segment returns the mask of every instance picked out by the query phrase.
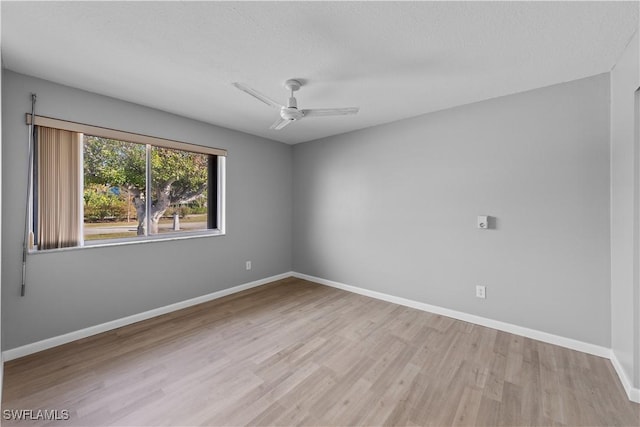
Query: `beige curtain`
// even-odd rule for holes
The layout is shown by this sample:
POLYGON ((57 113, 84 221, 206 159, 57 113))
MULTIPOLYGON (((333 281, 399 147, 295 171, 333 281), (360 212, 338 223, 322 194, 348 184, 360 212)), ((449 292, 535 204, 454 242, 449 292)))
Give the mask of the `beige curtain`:
POLYGON ((37 214, 38 226, 38 249, 49 249, 78 246, 80 241, 80 234, 82 218, 80 219, 82 198, 80 193, 82 176, 80 170, 82 134, 63 130, 39 126, 37 133, 37 166, 38 210, 37 214))

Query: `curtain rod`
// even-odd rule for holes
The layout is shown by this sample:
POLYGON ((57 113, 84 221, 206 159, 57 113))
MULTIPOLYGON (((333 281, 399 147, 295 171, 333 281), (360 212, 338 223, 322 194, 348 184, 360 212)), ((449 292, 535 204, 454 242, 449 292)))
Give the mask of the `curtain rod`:
MULTIPOLYGON (((33 184, 33 141, 34 125, 30 122, 29 130, 28 143, 27 194, 25 209, 25 216, 22 264, 22 273, 20 293, 21 297, 24 297, 26 293, 26 268, 31 228, 29 223, 31 219, 31 196, 33 184)), ((35 116, 36 93, 31 93, 31 116, 35 116)))

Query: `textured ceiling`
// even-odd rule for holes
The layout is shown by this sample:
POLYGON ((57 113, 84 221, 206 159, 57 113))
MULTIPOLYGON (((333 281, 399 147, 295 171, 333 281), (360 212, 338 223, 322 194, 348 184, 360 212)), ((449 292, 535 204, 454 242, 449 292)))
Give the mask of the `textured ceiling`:
POLYGON ((639 2, 15 2, 1 1, 3 66, 15 71, 287 143, 296 143, 333 135, 460 105, 610 71, 638 26, 639 2), (230 85, 238 80, 285 104, 288 95, 282 85, 287 78, 300 78, 307 84, 296 94, 300 108, 360 106, 358 116, 308 118, 277 131, 268 129, 279 113, 230 85))

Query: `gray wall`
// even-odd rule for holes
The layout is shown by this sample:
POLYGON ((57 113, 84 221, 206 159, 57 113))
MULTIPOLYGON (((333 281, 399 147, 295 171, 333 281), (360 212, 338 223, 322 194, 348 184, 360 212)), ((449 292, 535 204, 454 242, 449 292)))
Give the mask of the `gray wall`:
POLYGON ((634 382, 635 388, 640 387, 640 299, 639 271, 640 253, 638 246, 638 239, 640 191, 640 167, 639 160, 640 152, 635 121, 638 113, 635 109, 634 93, 640 86, 640 44, 637 32, 633 39, 611 73, 611 208, 611 257, 612 261, 611 292, 612 314, 612 348, 630 382, 634 382))
POLYGON ((506 322, 602 346, 610 346, 609 74, 602 75, 487 101, 295 146, 293 151, 294 225, 294 271, 506 322), (497 217, 496 230, 477 230, 475 218, 480 214, 497 217), (478 284, 487 285, 487 300, 476 299, 474 287, 478 284))
POLYGON ((8 349, 252 281, 291 270, 291 207, 292 149, 288 145, 209 125, 151 109, 3 70, 2 149, 2 349, 8 349), (37 114, 84 123, 227 149, 227 232, 225 236, 37 254, 29 257, 27 296, 20 298, 21 256, 26 191, 27 133, 24 114, 30 110, 30 95, 37 92, 37 114), (245 271, 245 259, 254 262, 252 271, 245 271))
POLYGON ((2 292, 3 350, 291 270, 511 323, 607 347, 611 345, 609 194, 609 74, 491 100, 292 147, 18 74, 3 71, 2 188, 2 292), (25 189, 27 129, 23 122, 31 91, 38 94, 38 114, 228 149, 227 176, 227 236, 38 254, 29 258, 28 297, 19 298, 20 266, 25 189), (476 215, 496 216, 496 230, 476 230, 476 215), (486 301, 474 298, 475 284, 488 285, 486 301), (253 260, 253 271, 244 271, 244 260, 253 260))

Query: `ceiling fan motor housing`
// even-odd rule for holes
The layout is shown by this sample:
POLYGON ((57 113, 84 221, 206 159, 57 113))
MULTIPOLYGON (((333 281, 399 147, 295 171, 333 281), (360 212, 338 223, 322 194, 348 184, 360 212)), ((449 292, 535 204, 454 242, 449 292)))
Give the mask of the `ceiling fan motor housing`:
POLYGON ((283 107, 280 112, 280 116, 285 120, 294 121, 299 119, 303 117, 303 113, 295 107, 286 107, 288 108, 283 107))

